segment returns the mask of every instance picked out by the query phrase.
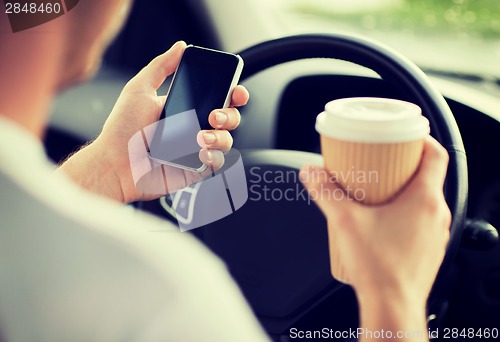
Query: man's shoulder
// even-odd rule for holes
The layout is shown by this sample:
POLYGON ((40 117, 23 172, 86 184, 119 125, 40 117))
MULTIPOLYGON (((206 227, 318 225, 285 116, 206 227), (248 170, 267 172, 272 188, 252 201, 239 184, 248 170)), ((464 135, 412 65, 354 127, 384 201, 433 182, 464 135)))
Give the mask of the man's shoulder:
POLYGON ((50 242, 53 247, 62 244, 66 246, 76 245, 83 240, 93 240, 96 248, 102 245, 103 250, 119 250, 147 264, 160 273, 181 273, 177 282, 182 282, 183 275, 192 273, 180 265, 179 260, 188 259, 198 260, 193 266, 193 271, 200 267, 207 268, 225 268, 220 260, 211 253, 198 241, 189 234, 180 232, 173 224, 110 200, 92 194, 80 188, 62 174, 51 172, 44 174, 43 170, 31 181, 25 183, 13 180, 0 171, 0 182, 2 202, 0 209, 2 220, 0 235, 10 234, 12 238, 17 236, 16 244, 21 244, 29 237, 37 237, 38 241, 50 242))
MULTIPOLYGON (((57 176, 45 178, 45 184, 29 189, 28 184, 20 185, 0 171, 1 202, 0 209, 0 268, 2 279, 0 315, 3 319, 3 325, 20 340, 34 340, 29 331, 36 331, 48 340, 71 340, 78 331, 92 331, 103 340, 115 340, 126 339, 121 334, 142 334, 156 317, 166 322, 175 319, 176 313, 186 311, 188 316, 196 312, 196 305, 179 304, 210 297, 209 290, 232 288, 231 283, 221 262, 193 238, 162 221, 84 192, 57 176), (65 325, 53 325, 64 320, 65 325), (213 276, 210 280, 205 277, 207 273, 213 276), (31 329, 25 329, 26 323, 31 329)), ((161 336, 182 336, 182 327, 171 327, 161 330, 161 336)))

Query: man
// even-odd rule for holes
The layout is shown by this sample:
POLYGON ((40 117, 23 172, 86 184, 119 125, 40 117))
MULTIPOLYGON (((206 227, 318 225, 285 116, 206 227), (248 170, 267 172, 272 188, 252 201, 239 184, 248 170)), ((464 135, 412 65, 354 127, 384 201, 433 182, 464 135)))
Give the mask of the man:
MULTIPOLYGON (((128 0, 86 0, 68 13, 42 26, 12 34, 5 13, 0 13, 0 184, 2 200, 0 210, 0 338, 9 341, 69 341, 80 340, 103 341, 129 340, 162 341, 263 341, 267 338, 223 264, 196 240, 161 221, 141 213, 124 210, 120 203, 150 198, 137 191, 132 179, 126 144, 132 135, 158 119, 165 98, 157 96, 156 90, 175 69, 186 45, 179 41, 168 51, 154 60, 126 85, 99 137, 66 161, 57 172, 45 157, 40 140, 46 128, 51 100, 57 92, 75 82, 87 79, 96 69, 105 48, 122 24, 130 5, 128 0)), ((447 163, 446 153, 435 141, 428 138, 420 171, 404 192, 390 204, 376 208, 368 208, 352 202, 318 199, 318 204, 330 221, 341 243, 341 255, 360 301, 362 325, 373 330, 425 330, 425 301, 445 252, 450 216, 441 191, 447 163)), ((248 92, 239 85, 232 94, 232 107, 211 112, 209 120, 214 130, 200 133, 203 162, 214 168, 222 166, 225 151, 231 147, 232 141, 228 131, 237 127, 240 119, 236 106, 244 105, 248 99, 248 92)), ((199 175, 169 168, 173 180, 165 191, 173 191, 199 179, 199 175)), ((336 186, 310 181, 305 187, 336 186)), ((306 173, 322 172, 316 166, 302 169, 306 173)), ((312 175, 303 179, 319 180, 312 175)))

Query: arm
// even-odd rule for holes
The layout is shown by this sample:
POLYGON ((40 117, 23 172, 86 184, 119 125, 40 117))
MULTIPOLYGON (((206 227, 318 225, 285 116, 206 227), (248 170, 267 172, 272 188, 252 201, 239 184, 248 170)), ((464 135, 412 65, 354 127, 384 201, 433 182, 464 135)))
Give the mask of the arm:
MULTIPOLYGON (((327 218, 329 239, 334 235, 337 240, 338 252, 351 284, 354 288, 359 301, 362 328, 374 331, 390 331, 395 335, 398 331, 421 332, 420 338, 413 339, 408 337, 393 338, 392 341, 427 341, 426 312, 426 301, 445 254, 451 220, 451 216, 442 192, 448 161, 447 151, 429 136, 425 144, 421 165, 417 173, 404 190, 393 201, 384 205, 369 207, 348 199, 346 195, 340 200, 317 198, 316 202, 327 218)), ((332 191, 338 186, 323 174, 327 171, 317 167, 306 167, 301 172, 306 188, 321 193, 321 189, 328 188, 332 191)), ((378 340, 365 335, 360 336, 362 341, 378 340)))
POLYGON ((134 135, 142 130, 147 137, 147 128, 157 122, 165 103, 166 96, 157 96, 157 90, 169 75, 175 71, 186 46, 185 42, 178 42, 169 50, 156 58, 127 83, 97 139, 66 160, 58 169, 84 188, 94 193, 126 203, 157 198, 185 187, 201 179, 222 166, 224 162, 224 152, 230 149, 233 141, 229 131, 235 129, 240 123, 240 112, 234 107, 246 105, 249 97, 247 90, 242 86, 238 86, 234 89, 230 108, 216 109, 209 116, 209 124, 216 129, 200 132, 197 139, 200 146, 200 158, 209 168, 203 173, 187 171, 151 162, 144 147, 131 151, 129 143, 134 135), (131 168, 145 168, 149 168, 140 179, 134 179, 131 168), (165 184, 165 175, 168 175, 169 185, 165 184))
POLYGON ((360 308, 360 325, 362 328, 359 338, 360 342, 369 341, 383 340, 383 338, 378 339, 376 333, 384 331, 386 333, 385 337, 389 337, 388 334, 392 335, 391 341, 428 341, 428 336, 425 311, 425 300, 417 299, 406 296, 399 296, 394 293, 389 293, 382 295, 379 293, 373 293, 366 297, 358 292, 358 300, 360 308))

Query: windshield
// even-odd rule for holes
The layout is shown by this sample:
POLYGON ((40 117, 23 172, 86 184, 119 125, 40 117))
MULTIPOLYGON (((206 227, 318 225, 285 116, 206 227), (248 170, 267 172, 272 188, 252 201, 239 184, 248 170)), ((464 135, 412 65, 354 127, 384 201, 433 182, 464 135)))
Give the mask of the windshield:
POLYGON ((337 32, 346 31, 365 35, 383 42, 404 54, 423 68, 437 71, 482 76, 488 78, 500 78, 500 0, 274 0, 275 8, 290 31, 295 33, 316 32, 337 32))

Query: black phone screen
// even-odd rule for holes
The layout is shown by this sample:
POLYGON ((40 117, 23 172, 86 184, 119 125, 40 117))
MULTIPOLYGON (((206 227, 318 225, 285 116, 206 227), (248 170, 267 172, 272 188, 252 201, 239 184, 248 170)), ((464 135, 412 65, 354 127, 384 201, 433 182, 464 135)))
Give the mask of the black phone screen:
POLYGON ((195 138, 200 129, 212 129, 208 121, 208 116, 212 110, 223 107, 237 71, 240 59, 235 55, 197 47, 190 46, 185 50, 169 90, 167 100, 154 134, 150 147, 150 155, 153 159, 187 167, 191 169, 197 169, 203 166, 198 156, 200 148, 195 138))

